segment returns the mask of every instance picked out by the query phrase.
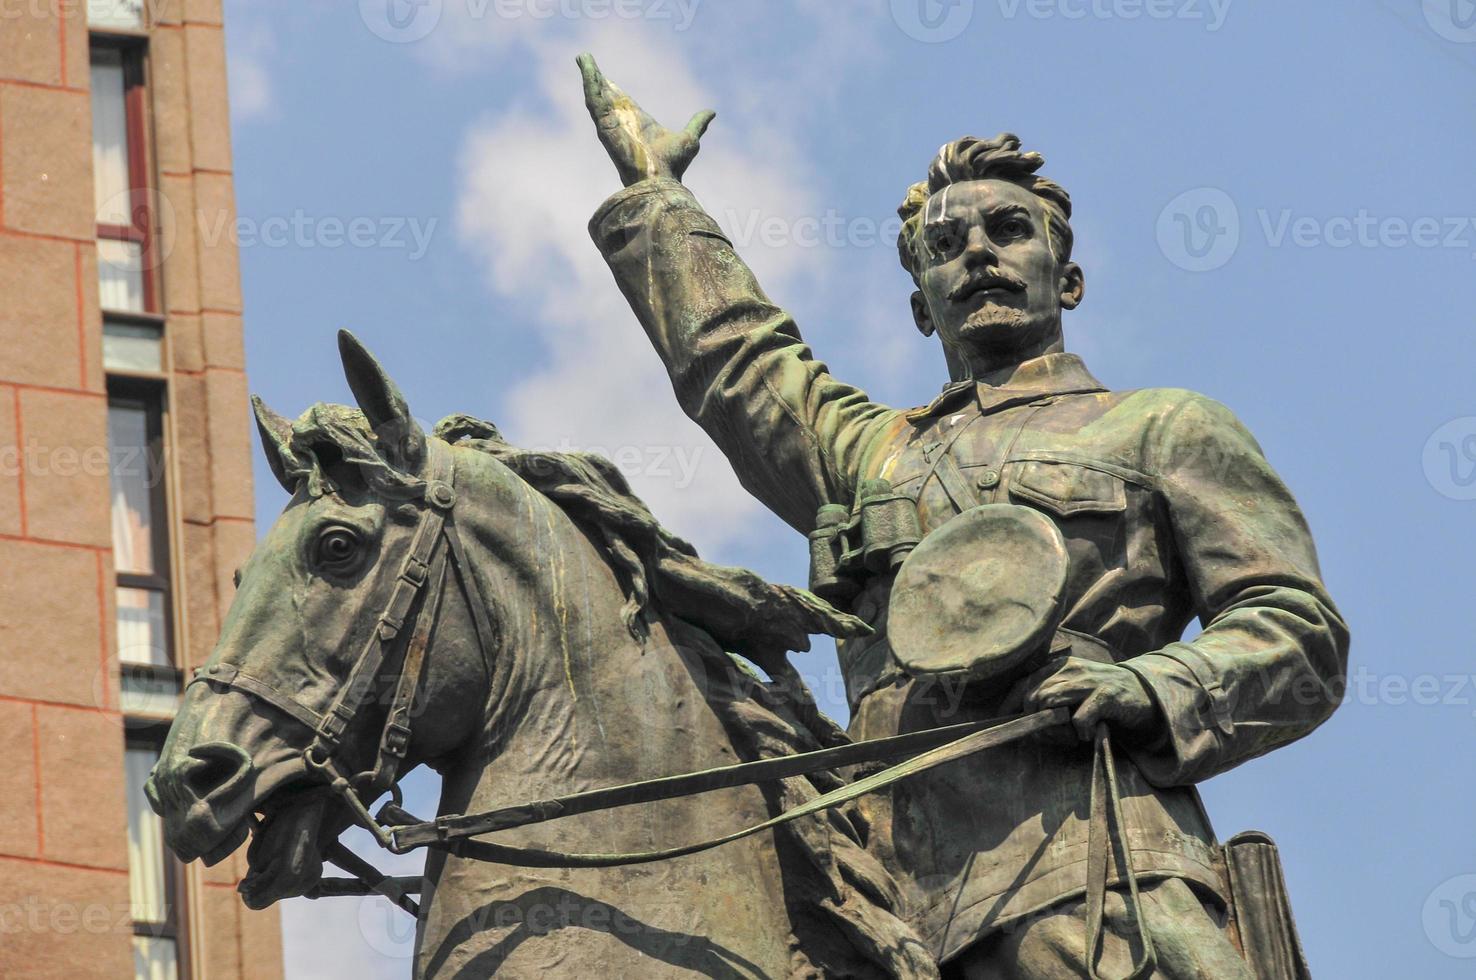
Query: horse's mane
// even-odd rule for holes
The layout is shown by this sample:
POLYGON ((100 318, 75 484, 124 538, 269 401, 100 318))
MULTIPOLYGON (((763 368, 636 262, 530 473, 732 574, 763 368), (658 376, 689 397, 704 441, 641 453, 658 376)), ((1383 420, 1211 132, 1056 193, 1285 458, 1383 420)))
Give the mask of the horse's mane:
MULTIPOLYGON (((494 425, 462 414, 444 418, 432 433, 449 443, 487 453, 557 506, 602 548, 625 591, 624 620, 632 635, 645 640, 650 619, 669 614, 707 633, 716 644, 702 654, 713 659, 707 698, 742 756, 767 759, 845 742, 844 732, 820 712, 786 653, 808 650, 813 632, 848 638, 870 632, 865 622, 834 609, 805 590, 768 582, 749 570, 704 562, 690 544, 661 525, 610 460, 592 454, 518 449, 505 441, 494 425), (728 654, 741 654, 770 675, 766 682, 728 654)), ((810 966, 828 975, 929 978, 938 976, 930 955, 898 918, 901 900, 889 875, 859 843, 863 836, 847 813, 832 808, 817 820, 804 818, 775 829, 792 919, 817 925, 831 941, 800 944, 810 966), (815 874, 800 876, 785 852, 810 864, 815 874)), ((339 461, 352 463, 370 486, 391 499, 409 499, 425 484, 386 462, 375 434, 359 410, 319 403, 277 436, 287 471, 314 495, 333 491, 327 468, 339 461)), ((820 772, 763 786, 771 807, 785 809, 842 784, 838 774, 820 772)))
POLYGON ((439 422, 434 433, 449 442, 486 452, 560 507, 572 520, 603 545, 629 597, 623 611, 630 632, 642 639, 654 598, 660 609, 701 627, 726 649, 741 654, 772 674, 789 651, 809 651, 811 633, 851 638, 871 632, 863 621, 835 609, 805 590, 768 582, 747 569, 719 565, 700 559, 692 545, 663 526, 631 489, 623 474, 611 461, 595 454, 521 449, 504 441, 493 424, 457 414, 439 422))

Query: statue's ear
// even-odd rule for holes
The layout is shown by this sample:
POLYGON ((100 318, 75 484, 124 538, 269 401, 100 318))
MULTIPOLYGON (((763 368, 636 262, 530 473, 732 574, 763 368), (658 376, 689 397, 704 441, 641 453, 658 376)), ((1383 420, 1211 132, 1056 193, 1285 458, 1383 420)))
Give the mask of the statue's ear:
POLYGON ((258 395, 251 395, 251 402, 264 452, 272 472, 284 489, 291 493, 296 491, 298 472, 300 468, 296 457, 291 448, 292 423, 271 410, 258 395))
POLYGON ((1080 266, 1073 262, 1068 262, 1062 268, 1059 281, 1061 306, 1065 310, 1073 310, 1081 303, 1084 293, 1084 273, 1080 266))
POLYGON ((935 327, 923 293, 919 290, 913 292, 910 299, 912 311, 915 323, 920 332, 926 337, 932 336, 935 331, 935 327))
POLYGON ((425 435, 411 414, 402 394, 377 361, 348 330, 340 330, 338 334, 340 353, 346 378, 360 409, 364 412, 388 461, 401 470, 411 473, 418 472, 425 457, 425 435))

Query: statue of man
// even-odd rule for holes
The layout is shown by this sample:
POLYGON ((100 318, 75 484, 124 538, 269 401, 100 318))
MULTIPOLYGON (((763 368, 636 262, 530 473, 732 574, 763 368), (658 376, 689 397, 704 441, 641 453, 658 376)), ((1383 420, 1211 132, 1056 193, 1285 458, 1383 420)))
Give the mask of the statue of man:
POLYGON ((1072 259, 1071 201, 1064 188, 1037 173, 1044 161, 1010 134, 944 145, 901 205, 900 259, 917 286, 910 303, 918 330, 941 339, 952 379, 929 406, 903 411, 878 404, 815 361, 790 316, 768 299, 721 229, 680 181, 714 113, 699 112, 682 132, 663 129, 584 56, 580 58, 587 106, 625 187, 597 209, 589 231, 670 374, 680 405, 725 452, 745 487, 799 532, 812 532, 821 505, 854 506, 861 486, 879 478, 913 499, 925 534, 978 504, 1013 503, 1036 509, 1058 528, 1069 560, 1060 628, 1022 681, 970 690, 964 702, 946 701, 900 666, 886 638, 889 575, 875 575, 851 604, 877 633, 839 648, 855 737, 867 738, 1025 710, 1068 707, 1080 739, 1036 737, 962 759, 866 802, 869 843, 903 883, 911 922, 952 976, 988 978, 1123 976, 1251 978, 1229 935, 1216 841, 1193 784, 1309 733, 1340 701, 1349 635, 1323 584, 1304 516, 1248 432, 1223 405, 1180 388, 1110 391, 1063 344, 1061 314, 1082 302, 1085 274, 1072 259), (1134 901, 1120 876, 1094 914, 1086 887, 1094 734, 1103 724, 1124 756, 1118 771, 1122 818, 1139 891, 1134 901), (1138 920, 1149 927, 1157 965, 1144 968, 1138 920), (1204 629, 1188 643, 1180 637, 1195 616, 1204 629))

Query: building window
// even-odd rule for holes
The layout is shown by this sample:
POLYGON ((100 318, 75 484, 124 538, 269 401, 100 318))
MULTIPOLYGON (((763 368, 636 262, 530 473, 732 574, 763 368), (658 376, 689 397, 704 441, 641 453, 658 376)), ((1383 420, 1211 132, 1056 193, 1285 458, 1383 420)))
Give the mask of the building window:
POLYGON ((94 174, 100 304, 105 313, 152 314, 158 313, 154 221, 149 173, 143 45, 122 39, 105 40, 94 38, 91 55, 91 80, 94 174))
POLYGON ((134 928, 133 948, 135 980, 179 980, 186 958, 181 947, 186 940, 180 898, 183 893, 181 865, 164 847, 161 819, 152 811, 142 787, 158 758, 164 732, 157 727, 133 727, 129 731, 125 747, 128 818, 130 905, 134 928))
POLYGON ((162 386, 147 380, 113 377, 109 379, 108 433, 110 458, 114 565, 116 570, 117 646, 123 679, 123 710, 155 717, 173 713, 181 676, 173 652, 165 457, 163 449, 164 411, 162 386))
POLYGON ((87 16, 89 27, 96 29, 109 29, 142 30, 146 26, 144 17, 145 7, 144 0, 87 0, 87 16))

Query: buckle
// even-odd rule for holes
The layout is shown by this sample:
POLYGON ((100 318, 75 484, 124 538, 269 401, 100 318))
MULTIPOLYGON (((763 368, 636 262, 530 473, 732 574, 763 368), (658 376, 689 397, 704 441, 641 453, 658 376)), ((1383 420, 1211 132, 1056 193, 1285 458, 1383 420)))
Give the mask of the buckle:
POLYGON ((316 733, 320 742, 331 747, 336 747, 340 741, 342 735, 353 718, 352 712, 345 713, 345 706, 340 704, 334 706, 332 712, 324 717, 316 733))
POLYGON ((399 577, 417 588, 423 586, 428 576, 429 566, 427 562, 413 554, 406 557, 401 569, 399 577))
POLYGON ((405 759, 411 734, 410 727, 397 721, 387 724, 383 736, 383 751, 399 759, 405 759))

